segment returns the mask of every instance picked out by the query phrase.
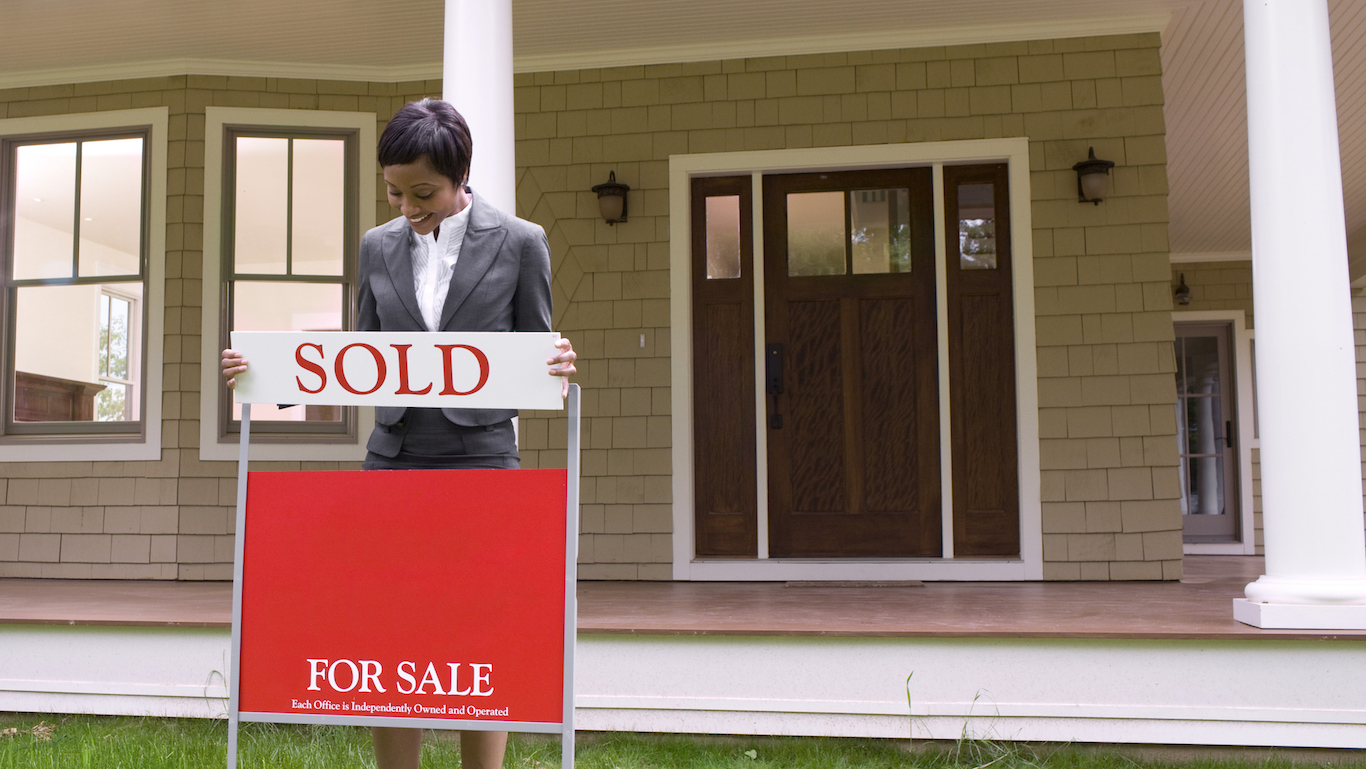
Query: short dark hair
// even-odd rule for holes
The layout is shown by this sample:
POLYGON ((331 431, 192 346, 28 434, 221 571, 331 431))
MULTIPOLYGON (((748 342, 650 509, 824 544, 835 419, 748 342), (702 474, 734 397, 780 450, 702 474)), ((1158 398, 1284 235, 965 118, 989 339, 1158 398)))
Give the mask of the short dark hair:
POLYGON ((457 110, 445 101, 424 98, 420 101, 408 103, 390 119, 379 140, 377 155, 380 166, 403 165, 412 163, 425 156, 435 171, 450 178, 457 186, 464 184, 468 175, 472 154, 472 140, 467 123, 457 110))

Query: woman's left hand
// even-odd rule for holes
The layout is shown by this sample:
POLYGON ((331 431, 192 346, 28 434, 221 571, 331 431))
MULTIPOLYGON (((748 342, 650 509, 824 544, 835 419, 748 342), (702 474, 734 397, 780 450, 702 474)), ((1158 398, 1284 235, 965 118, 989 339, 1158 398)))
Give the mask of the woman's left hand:
POLYGON ((562 377, 562 397, 567 397, 569 386, 569 377, 576 373, 575 363, 577 356, 569 339, 563 337, 555 341, 555 346, 558 351, 555 356, 547 360, 546 364, 550 366, 549 375, 562 377))

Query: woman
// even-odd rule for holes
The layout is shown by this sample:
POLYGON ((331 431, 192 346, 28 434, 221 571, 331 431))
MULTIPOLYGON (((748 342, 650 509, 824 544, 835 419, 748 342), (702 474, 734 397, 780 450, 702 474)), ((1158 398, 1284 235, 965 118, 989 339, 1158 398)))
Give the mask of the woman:
MULTIPOLYGON (((390 120, 379 141, 378 154, 390 202, 402 215, 364 235, 359 256, 358 331, 549 331, 551 313, 549 248, 542 228, 499 211, 465 186, 473 148, 469 130, 462 116, 447 102, 426 99, 406 105, 390 120)), ((368 442, 364 469, 427 469, 518 468, 519 462, 511 420, 516 410, 387 408, 376 408, 376 425, 368 442)), ((417 769, 421 747, 421 729, 377 728, 372 730, 379 769, 417 769)), ((505 732, 464 732, 461 736, 462 765, 467 769, 495 769, 501 765, 507 737, 505 732)), ((557 354, 547 361, 550 375, 563 377, 564 395, 577 358, 568 339, 559 339, 557 354)), ((238 352, 224 349, 221 368, 230 388, 248 364, 238 352)))

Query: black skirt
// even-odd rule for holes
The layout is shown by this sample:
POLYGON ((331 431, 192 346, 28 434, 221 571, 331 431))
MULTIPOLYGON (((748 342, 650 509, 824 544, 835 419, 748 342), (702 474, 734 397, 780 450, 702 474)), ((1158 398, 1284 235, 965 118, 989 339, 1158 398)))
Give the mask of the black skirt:
POLYGON ((440 409, 410 408, 404 416, 403 427, 377 428, 403 432, 403 441, 398 455, 391 459, 368 451, 363 470, 456 469, 518 469, 520 465, 512 422, 508 420, 489 426, 467 427, 454 424, 443 415, 440 409))

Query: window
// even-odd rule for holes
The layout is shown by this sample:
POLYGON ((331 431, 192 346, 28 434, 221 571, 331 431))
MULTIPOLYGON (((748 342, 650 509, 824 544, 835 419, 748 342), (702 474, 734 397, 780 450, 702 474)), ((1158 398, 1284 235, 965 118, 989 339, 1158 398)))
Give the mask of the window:
MULTIPOLYGON (((356 259, 361 235, 373 225, 378 205, 375 157, 377 117, 374 113, 210 107, 206 109, 202 360, 201 383, 199 454, 204 461, 236 459, 241 410, 221 380, 216 363, 233 330, 340 330, 354 327, 356 259)), ((252 458, 292 461, 348 461, 362 459, 373 408, 256 406, 252 410, 252 458)))
MULTIPOLYGON (((272 331, 339 331, 353 327, 355 258, 359 240, 354 228, 357 200, 354 192, 356 144, 355 131, 284 131, 229 127, 225 135, 223 189, 224 318, 222 345, 227 346, 231 330, 272 331)), ((253 412, 259 435, 355 436, 355 408, 298 405, 275 409, 263 408, 253 412)), ((225 436, 240 430, 241 406, 224 397, 222 415, 225 436)))
POLYGON ((114 440, 139 440, 144 433, 148 366, 144 356, 149 266, 149 127, 6 138, 0 143, 7 228, 4 234, 4 377, 12 385, 3 389, 4 436, 82 436, 114 440))

